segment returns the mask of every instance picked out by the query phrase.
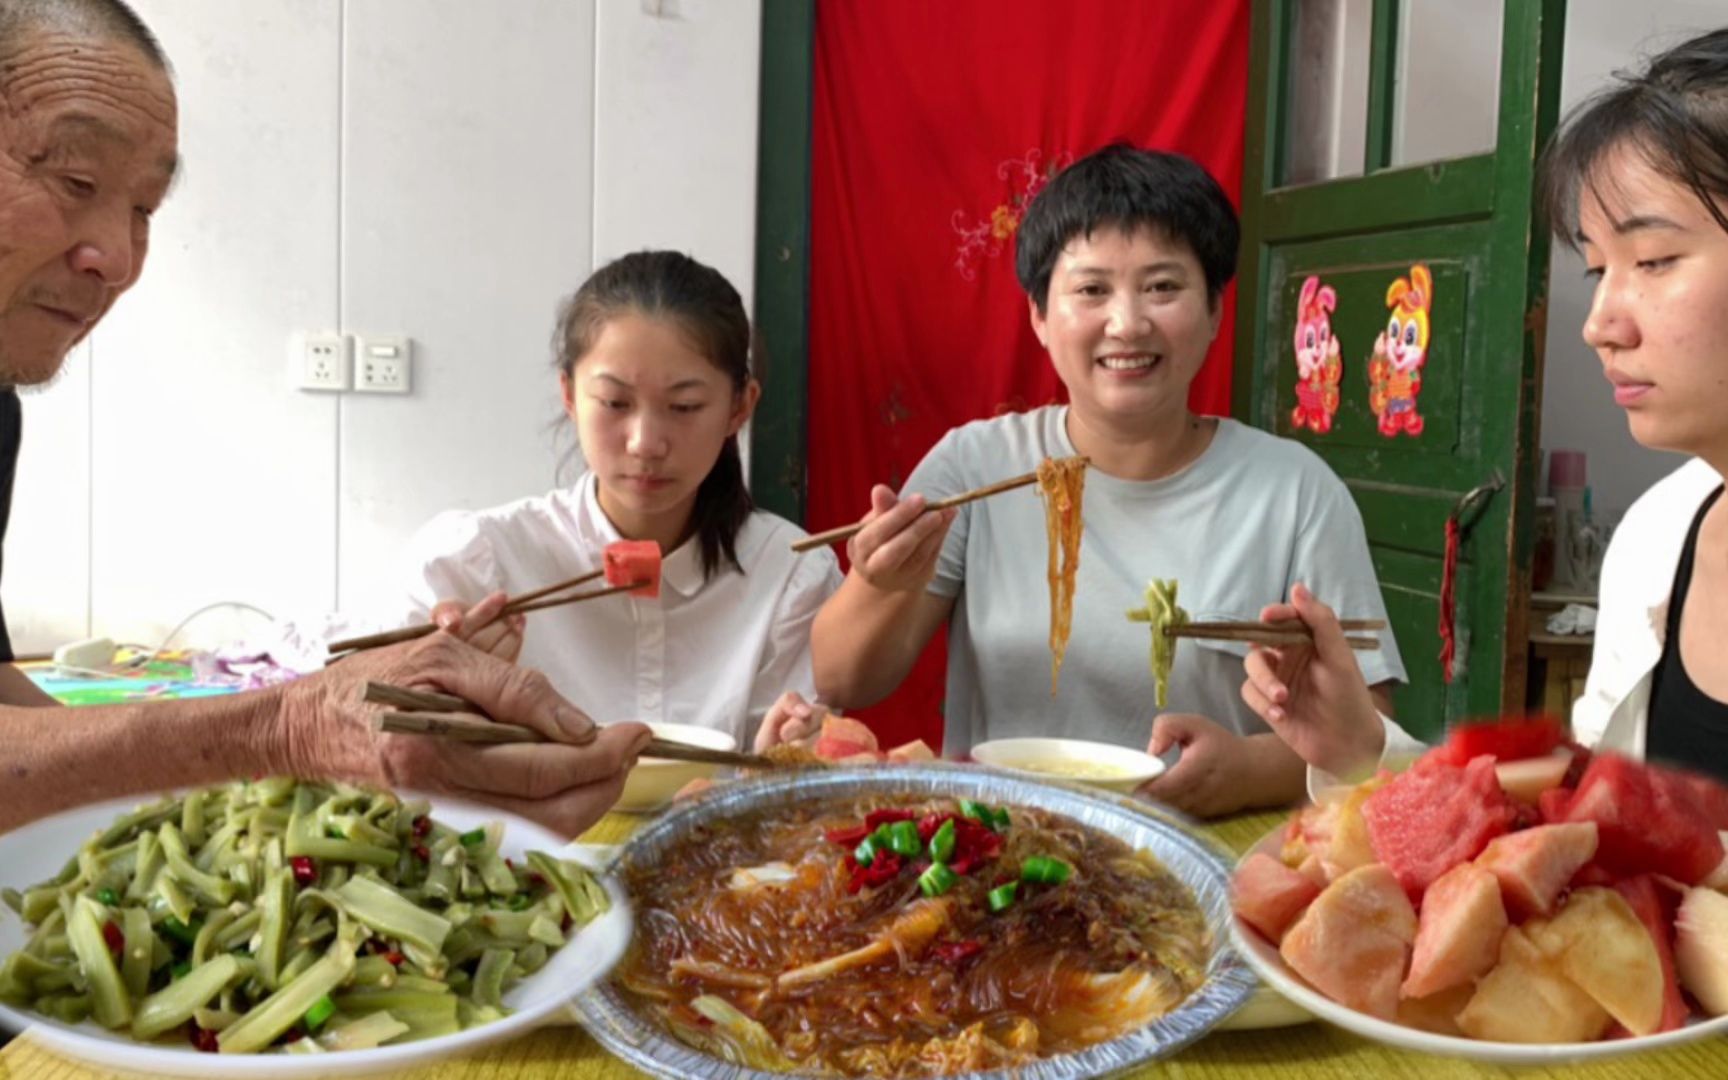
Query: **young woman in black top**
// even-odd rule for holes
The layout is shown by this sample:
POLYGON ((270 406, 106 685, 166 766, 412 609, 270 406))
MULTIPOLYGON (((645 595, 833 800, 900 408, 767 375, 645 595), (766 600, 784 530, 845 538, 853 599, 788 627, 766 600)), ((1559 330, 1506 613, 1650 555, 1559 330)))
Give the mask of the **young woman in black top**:
MULTIPOLYGON (((1728 779, 1728 501, 1720 498, 1728 462, 1728 28, 1694 38, 1654 58, 1643 72, 1622 76, 1571 114, 1547 153, 1543 171, 1547 208, 1556 235, 1583 254, 1596 289, 1583 332, 1638 443, 1691 458, 1632 506, 1614 537, 1603 570, 1595 649, 1587 691, 1573 709, 1573 735, 1584 743, 1676 764, 1728 779)), ((1370 766, 1385 754, 1417 750, 1421 745, 1374 711, 1333 615, 1298 586, 1290 604, 1269 607, 1264 618, 1301 617, 1315 628, 1315 649, 1258 650, 1248 658, 1244 697, 1311 765, 1340 775, 1370 766)), ((1550 378, 1572 377, 1554 368, 1550 378)))

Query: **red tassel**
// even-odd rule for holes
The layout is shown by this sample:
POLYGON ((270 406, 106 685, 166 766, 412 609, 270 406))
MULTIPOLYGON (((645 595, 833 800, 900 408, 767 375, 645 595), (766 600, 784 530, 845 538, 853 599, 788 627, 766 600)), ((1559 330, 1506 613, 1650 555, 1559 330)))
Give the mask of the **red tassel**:
POLYGON ((1451 684, 1453 677, 1455 646, 1455 599, 1454 592, 1460 541, 1460 530, 1456 516, 1447 518, 1442 581, 1439 602, 1439 633, 1441 641, 1440 661, 1444 683, 1451 684))

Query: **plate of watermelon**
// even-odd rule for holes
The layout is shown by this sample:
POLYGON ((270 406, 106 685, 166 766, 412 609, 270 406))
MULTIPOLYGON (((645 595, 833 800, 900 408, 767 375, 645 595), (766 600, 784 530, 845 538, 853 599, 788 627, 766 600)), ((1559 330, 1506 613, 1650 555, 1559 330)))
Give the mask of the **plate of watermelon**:
POLYGON ((1530 1064, 1612 1057, 1728 1033, 1728 832, 1728 790, 1710 780, 1563 743, 1558 722, 1537 720, 1463 726, 1401 773, 1383 773, 1305 809, 1261 840, 1237 865, 1234 934, 1244 956, 1271 987, 1316 1016, 1377 1041, 1431 1053, 1505 1064, 1530 1064))

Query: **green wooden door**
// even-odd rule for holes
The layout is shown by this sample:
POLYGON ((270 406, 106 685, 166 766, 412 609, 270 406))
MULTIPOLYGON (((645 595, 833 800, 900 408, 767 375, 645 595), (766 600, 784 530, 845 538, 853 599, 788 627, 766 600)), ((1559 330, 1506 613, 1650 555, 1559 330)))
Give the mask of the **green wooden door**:
POLYGON ((1501 31, 1497 128, 1492 152, 1413 166, 1391 167, 1392 119, 1397 83, 1397 0, 1374 0, 1369 54, 1364 168, 1360 177, 1288 184, 1297 122, 1290 100, 1299 0, 1255 0, 1243 200, 1244 245, 1234 382, 1234 410, 1239 419, 1309 444, 1346 481, 1364 517, 1376 570, 1411 679, 1395 698, 1398 716, 1413 733, 1432 738, 1451 719, 1521 708, 1524 691, 1524 638, 1549 243, 1531 202, 1534 162, 1556 119, 1565 0, 1506 0, 1501 31), (1370 376, 1377 339, 1397 316, 1401 330, 1413 321, 1414 297, 1392 304, 1388 289, 1419 263, 1429 271, 1427 348, 1411 410, 1408 381, 1392 370, 1376 396, 1370 376), (1340 345, 1336 396, 1327 393, 1326 370, 1300 394, 1295 337, 1304 284, 1311 276, 1333 290, 1332 333, 1340 345), (1483 490, 1465 515, 1456 596, 1457 660, 1452 684, 1442 681, 1438 627, 1446 520, 1470 492, 1483 490), (1313 427, 1335 399, 1329 431, 1313 427))

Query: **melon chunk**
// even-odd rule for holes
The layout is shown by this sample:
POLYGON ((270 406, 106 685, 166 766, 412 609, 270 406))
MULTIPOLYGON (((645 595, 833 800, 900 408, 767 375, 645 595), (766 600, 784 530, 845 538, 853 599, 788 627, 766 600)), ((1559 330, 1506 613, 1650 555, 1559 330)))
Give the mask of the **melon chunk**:
POLYGON ((1687 892, 1679 907, 1675 922, 1675 962, 1680 983, 1712 1017, 1728 1014, 1728 896, 1707 888, 1693 888, 1687 892))
POLYGON ((1424 895, 1409 973, 1400 990, 1405 998, 1423 998, 1471 982, 1491 969, 1497 961, 1501 939, 1508 925, 1496 876, 1472 864, 1464 862, 1434 881, 1424 895))
POLYGON ((1623 897, 1649 933, 1661 964, 1664 996, 1662 1014, 1657 1031, 1675 1030, 1683 1025, 1691 1012, 1680 991, 1674 963, 1672 917, 1666 902, 1667 890, 1658 885, 1653 875, 1641 875, 1613 883, 1612 887, 1623 897))
POLYGON ((1310 854, 1317 856, 1327 882, 1333 881, 1353 870, 1377 861, 1362 816, 1362 807, 1370 795, 1391 780, 1392 774, 1383 771, 1377 776, 1344 791, 1336 792, 1320 803, 1300 812, 1292 837, 1287 838, 1283 854, 1288 864, 1298 865, 1310 854))
POLYGON ((1724 844, 1725 854, 1723 859, 1701 884, 1719 891, 1728 891, 1728 831, 1719 831, 1719 836, 1724 844))
POLYGON ((1596 822, 1575 823, 1542 825, 1498 837, 1490 842, 1474 862, 1497 877, 1508 911, 1516 918, 1551 914, 1560 893, 1578 870, 1594 856, 1599 843, 1596 822))
POLYGON ((1345 1006, 1388 1020, 1395 1018, 1399 1000, 1399 988, 1417 928, 1416 914, 1395 876, 1382 864, 1371 864, 1342 875, 1317 897, 1285 935, 1279 951, 1287 964, 1314 987, 1345 1006))
POLYGON ((900 763, 910 763, 936 760, 936 755, 922 739, 916 739, 887 751, 886 758, 889 762, 900 763))
POLYGON ((1560 973, 1598 1002, 1619 1023, 1635 1035, 1649 1035, 1659 1028, 1664 1010, 1663 968, 1653 939, 1626 899, 1611 888, 1588 887, 1574 890, 1553 920, 1533 920, 1524 927, 1531 942, 1551 961, 1557 963, 1560 973))
POLYGON ((1321 892, 1320 887, 1308 877, 1262 852, 1248 857, 1238 869, 1234 880, 1233 905, 1237 915, 1274 943, 1279 942, 1287 929, 1321 892))
POLYGON ((1560 787, 1574 758, 1569 750, 1562 750, 1540 757, 1509 761, 1498 761, 1495 766, 1496 777, 1503 791, 1522 802, 1533 804, 1538 802, 1543 792, 1560 787))
POLYGON ((1600 1037, 1612 1021, 1608 1012, 1598 1002, 1559 971, 1556 963, 1543 955, 1519 927, 1512 927, 1502 936, 1499 963, 1480 981, 1473 996, 1457 1017, 1458 1026, 1471 1038, 1514 1043, 1547 1043, 1592 1041, 1600 1037))
POLYGON ((1399 1002, 1397 1021, 1404 1025, 1437 1034, 1451 1036, 1461 1036, 1465 1034, 1458 1024, 1457 1017, 1475 994, 1475 986, 1471 983, 1465 983, 1422 998, 1405 998, 1399 1002))

